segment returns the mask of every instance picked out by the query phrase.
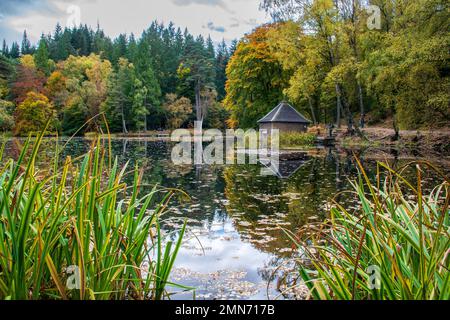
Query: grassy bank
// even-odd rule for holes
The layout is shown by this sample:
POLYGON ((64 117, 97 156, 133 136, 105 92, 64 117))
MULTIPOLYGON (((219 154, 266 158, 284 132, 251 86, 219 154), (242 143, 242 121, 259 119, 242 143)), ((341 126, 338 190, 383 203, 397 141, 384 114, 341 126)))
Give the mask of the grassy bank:
POLYGON ((292 132, 281 132, 280 135, 280 148, 285 149, 300 147, 307 147, 314 146, 316 142, 316 138, 317 138, 315 134, 308 133, 292 132))
POLYGON ((417 173, 417 183, 411 183, 402 176, 402 170, 396 171, 383 164, 379 165, 376 185, 372 184, 362 168, 360 181, 354 184, 354 191, 362 208, 355 213, 339 205, 334 208, 328 221, 306 227, 296 239, 302 254, 300 273, 310 292, 311 298, 347 300, 355 299, 392 300, 410 300, 415 299, 426 300, 437 299, 446 300, 450 299, 450 242, 449 180, 441 174, 442 180, 432 192, 426 193, 422 190, 422 170, 426 169, 437 170, 427 163, 414 163, 417 173))
POLYGON ((162 299, 165 295, 165 287, 184 234, 184 227, 180 232, 177 243, 168 242, 165 246, 159 230, 159 219, 174 192, 154 189, 150 193, 142 194, 140 185, 142 172, 138 168, 130 169, 126 166, 120 167, 109 152, 111 148, 103 148, 99 141, 94 141, 90 150, 79 162, 68 157, 61 168, 57 155, 49 171, 36 170, 35 164, 42 139, 41 135, 35 139, 29 139, 25 142, 21 153, 17 160, 2 160, 3 166, 0 170, 0 299, 96 299, 100 300, 123 299, 162 299), (131 186, 124 183, 124 177, 131 174, 134 178, 131 186), (163 192, 162 200, 156 201, 155 196, 163 192), (148 266, 144 273, 143 264, 148 266))

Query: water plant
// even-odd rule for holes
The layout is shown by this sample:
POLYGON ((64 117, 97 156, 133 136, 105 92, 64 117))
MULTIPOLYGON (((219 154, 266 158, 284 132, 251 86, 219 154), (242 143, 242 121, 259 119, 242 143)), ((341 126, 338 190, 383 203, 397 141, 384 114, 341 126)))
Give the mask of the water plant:
POLYGON ((414 162, 396 171, 384 163, 378 163, 376 183, 372 183, 358 160, 361 175, 359 180, 353 184, 354 191, 362 208, 355 213, 336 203, 327 222, 306 226, 298 235, 291 234, 302 253, 300 275, 309 290, 311 299, 359 300, 363 299, 380 300, 430 300, 435 299, 446 300, 450 299, 450 241, 449 180, 428 162, 414 162), (422 187, 422 174, 426 168, 436 173, 442 180, 431 192, 425 192, 422 187), (410 182, 404 176, 404 170, 411 167, 417 171, 417 182, 410 182))
MULTIPOLYGON (((79 159, 66 158, 61 166, 56 142, 56 155, 51 169, 47 171, 37 169, 35 165, 44 133, 36 137, 27 139, 17 160, 7 160, 0 170, 0 299, 82 299, 102 300, 119 299, 164 299, 166 285, 184 233, 184 226, 179 232, 177 243, 165 242, 159 230, 159 219, 175 191, 155 188, 150 192, 143 194, 141 186, 142 171, 136 168, 129 170, 127 164, 121 167, 111 154, 111 148, 103 147, 100 140, 94 140, 90 151, 79 159), (134 176, 130 185, 123 182, 125 177, 130 174, 134 176)), ((3 154, 4 146, 0 153, 0 160, 3 154)))

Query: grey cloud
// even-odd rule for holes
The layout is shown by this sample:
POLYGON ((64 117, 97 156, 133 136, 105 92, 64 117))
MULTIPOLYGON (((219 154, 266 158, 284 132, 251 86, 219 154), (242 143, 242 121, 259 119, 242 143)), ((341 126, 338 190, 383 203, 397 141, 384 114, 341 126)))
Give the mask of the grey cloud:
POLYGON ((213 24, 215 23, 211 22, 208 22, 207 26, 205 27, 212 31, 221 32, 219 33, 223 33, 227 30, 222 26, 217 26, 213 24))
POLYGON ((230 20, 233 22, 228 26, 231 28, 236 28, 240 26, 241 24, 246 25, 253 27, 257 26, 258 24, 256 19, 249 19, 247 20, 243 19, 239 19, 235 17, 232 17, 230 20))
POLYGON ((52 15, 56 14, 60 12, 52 3, 47 0, 0 0, 0 11, 3 18, 10 16, 22 15, 24 12, 35 11, 41 12, 45 12, 52 15))
MULTIPOLYGON (((0 40, 5 39, 9 42, 15 41, 21 38, 23 30, 19 31, 11 27, 8 22, 8 19, 25 15, 31 12, 36 12, 48 16, 57 17, 65 14, 58 8, 54 4, 51 0, 0 0, 0 40)), ((23 26, 23 29, 27 29, 27 26, 23 26)), ((61 0, 59 1, 67 2, 67 0, 61 0)))
POLYGON ((187 6, 193 4, 198 4, 210 6, 217 6, 231 13, 234 13, 234 11, 230 10, 223 0, 172 0, 173 3, 178 6, 187 6))

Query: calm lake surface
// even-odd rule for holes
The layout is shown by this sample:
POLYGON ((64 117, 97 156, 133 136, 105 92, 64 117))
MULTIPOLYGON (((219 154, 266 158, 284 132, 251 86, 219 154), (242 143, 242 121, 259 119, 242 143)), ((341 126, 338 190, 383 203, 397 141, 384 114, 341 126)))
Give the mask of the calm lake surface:
MULTIPOLYGON (((174 294, 171 299, 286 299, 300 298, 302 291, 285 289, 294 284, 297 276, 294 259, 296 252, 292 242, 283 229, 295 232, 307 223, 323 220, 326 216, 333 198, 351 210, 357 210, 357 204, 350 193, 337 194, 350 188, 350 181, 359 177, 353 152, 333 149, 317 149, 305 150, 304 160, 287 162, 281 173, 282 177, 261 175, 262 165, 176 166, 171 161, 172 144, 162 141, 158 142, 141 139, 114 139, 112 143, 113 154, 123 163, 130 160, 130 170, 137 163, 144 171, 143 181, 150 188, 156 184, 164 187, 181 189, 191 197, 189 201, 181 196, 174 198, 169 209, 163 217, 163 230, 170 238, 176 238, 174 231, 188 218, 188 227, 183 246, 179 253, 171 280, 175 283, 195 287, 195 293, 173 288, 174 294)), ((374 175, 376 168, 376 160, 382 160, 386 157, 392 165, 398 167, 422 155, 417 154, 402 156, 394 151, 357 152, 370 176, 374 175)), ((70 155, 73 159, 84 154, 92 142, 78 137, 67 144, 62 153, 62 159, 70 155)), ((54 142, 46 141, 39 157, 39 165, 44 167, 54 160, 54 142)), ((7 141, 6 156, 17 157, 22 140, 7 141)), ((445 155, 433 162, 448 173, 449 155, 445 155)), ((423 183, 432 185, 437 178, 431 174, 425 174, 423 183)), ((66 140, 61 139, 60 146, 64 145, 66 140)), ((415 173, 408 172, 413 179, 415 173)))

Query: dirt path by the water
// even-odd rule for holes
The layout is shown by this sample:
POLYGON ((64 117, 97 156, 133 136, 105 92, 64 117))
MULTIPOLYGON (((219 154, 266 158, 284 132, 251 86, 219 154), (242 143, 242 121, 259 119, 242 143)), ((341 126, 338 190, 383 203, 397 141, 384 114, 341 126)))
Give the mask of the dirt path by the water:
POLYGON ((344 128, 337 130, 337 141, 343 144, 366 144, 376 146, 390 146, 400 148, 416 149, 423 151, 427 151, 440 154, 444 156, 450 156, 450 128, 445 128, 437 130, 406 130, 400 131, 400 140, 396 141, 392 138, 395 136, 395 131, 392 129, 380 127, 370 127, 362 130, 367 140, 366 142, 356 136, 349 137, 344 128))

